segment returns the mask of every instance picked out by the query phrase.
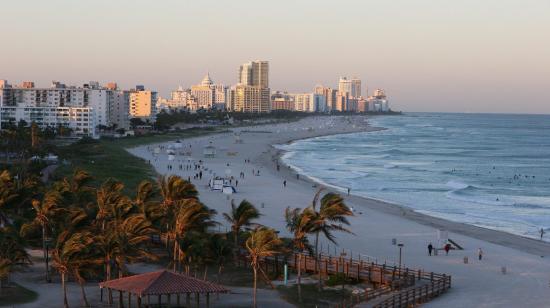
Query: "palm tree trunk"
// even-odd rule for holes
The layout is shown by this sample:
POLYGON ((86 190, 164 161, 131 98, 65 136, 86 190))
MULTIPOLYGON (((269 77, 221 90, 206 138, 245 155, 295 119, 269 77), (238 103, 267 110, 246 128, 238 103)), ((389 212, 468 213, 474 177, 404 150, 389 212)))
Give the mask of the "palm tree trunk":
POLYGON ((298 255, 297 274, 297 282, 298 296, 298 300, 301 304, 302 300, 301 295, 301 267, 302 253, 299 253, 298 255))
MULTIPOLYGON (((106 275, 105 280, 107 281, 111 279, 111 263, 110 258, 107 258, 106 267, 106 275)), ((108 301, 109 305, 112 305, 113 301, 113 297, 112 292, 110 288, 108 288, 108 301)))
POLYGON ((207 281, 205 280, 207 280, 207 275, 208 267, 205 263, 204 268, 205 266, 204 271, 203 280, 207 281))
POLYGON ((253 267, 253 306, 254 308, 257 307, 256 297, 257 293, 257 269, 255 265, 253 267))
POLYGON ((63 271, 61 274, 62 282, 62 284, 64 300, 64 306, 65 308, 69 308, 67 297, 67 290, 65 278, 65 274, 63 271))
POLYGON ((177 254, 177 238, 174 238, 173 255, 173 271, 175 272, 177 268, 178 257, 177 254))
POLYGON ((316 267, 316 271, 318 275, 318 290, 321 291, 322 287, 322 283, 320 259, 320 254, 318 250, 319 234, 319 232, 316 232, 315 247, 315 251, 316 267))
POLYGON ((84 284, 83 282, 79 282, 79 283, 81 290, 82 299, 85 307, 90 307, 90 305, 87 299, 86 293, 85 291, 84 284))
POLYGON ((49 278, 48 261, 47 262, 48 257, 46 249, 46 244, 45 240, 46 234, 46 229, 44 224, 42 224, 42 242, 43 254, 45 266, 46 281, 49 282, 49 278))
POLYGON ((218 268, 217 281, 218 284, 220 281, 220 279, 222 271, 223 265, 220 264, 218 268))
POLYGON ((235 231, 234 234, 234 249, 233 254, 234 252, 234 258, 235 266, 239 265, 238 264, 238 231, 235 231))

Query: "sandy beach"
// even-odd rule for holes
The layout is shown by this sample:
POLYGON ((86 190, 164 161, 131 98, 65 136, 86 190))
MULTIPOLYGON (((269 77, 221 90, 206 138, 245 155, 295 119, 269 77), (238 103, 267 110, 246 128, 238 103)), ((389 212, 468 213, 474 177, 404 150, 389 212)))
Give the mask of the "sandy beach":
MULTIPOLYGON (((371 258, 392 264, 398 259, 398 247, 392 244, 392 238, 404 244, 403 261, 406 266, 452 275, 453 286, 450 292, 428 303, 425 307, 547 307, 550 300, 550 262, 546 256, 550 256, 550 244, 506 233, 448 221, 424 215, 397 205, 347 194, 342 191, 348 205, 354 208, 356 215, 351 220, 351 228, 355 235, 338 234, 339 247, 323 242, 322 250, 334 253, 344 250, 355 257, 371 258), (462 246, 465 250, 452 250, 448 255, 428 256, 426 247, 430 242, 437 246, 439 229, 449 230, 449 237, 462 246), (477 259, 478 247, 484 251, 483 261, 477 259), (468 264, 464 264, 464 257, 468 257, 468 264), (502 274, 502 267, 506 267, 506 273, 502 274)), ((234 128, 232 132, 184 140, 180 140, 184 150, 189 156, 177 155, 170 162, 166 150, 173 142, 128 149, 131 153, 150 162, 159 174, 176 174, 189 179, 199 188, 201 200, 210 207, 218 211, 217 220, 222 223, 219 229, 228 228, 220 214, 228 211, 232 199, 236 202, 246 199, 255 204, 263 214, 259 222, 277 229, 285 236, 283 212, 286 207, 307 207, 319 185, 304 175, 297 176, 296 172, 279 161, 281 151, 273 146, 299 139, 327 135, 380 130, 368 125, 366 116, 347 117, 310 117, 294 123, 268 125, 245 128, 234 128), (233 184, 238 179, 237 193, 230 195, 211 190, 208 185, 209 180, 215 176, 234 176, 233 184), (216 155, 212 158, 204 158, 203 149, 210 144, 216 148, 216 155), (199 171, 192 166, 200 161, 203 166, 202 179, 194 178, 199 171), (160 146, 164 149, 155 156, 154 149, 160 146)))

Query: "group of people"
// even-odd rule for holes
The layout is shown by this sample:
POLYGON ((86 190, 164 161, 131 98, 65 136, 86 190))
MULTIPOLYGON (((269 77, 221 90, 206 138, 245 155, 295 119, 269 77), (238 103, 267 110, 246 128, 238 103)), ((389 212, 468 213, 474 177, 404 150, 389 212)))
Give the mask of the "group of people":
MULTIPOLYGON (((434 247, 431 242, 430 242, 427 247, 429 256, 432 256, 432 253, 433 251, 435 256, 436 250, 437 248, 434 247)), ((448 243, 444 245, 443 250, 445 251, 446 255, 448 255, 450 250, 452 249, 451 244, 448 243)), ((478 256, 478 260, 482 260, 484 252, 483 251, 481 248, 478 248, 478 252, 477 250, 478 256)))

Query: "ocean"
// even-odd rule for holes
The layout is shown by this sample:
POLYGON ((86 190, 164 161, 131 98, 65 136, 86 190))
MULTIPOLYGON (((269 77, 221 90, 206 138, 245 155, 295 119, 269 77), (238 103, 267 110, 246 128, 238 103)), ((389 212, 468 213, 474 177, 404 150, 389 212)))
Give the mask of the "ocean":
MULTIPOLYGON (((408 113, 400 116, 375 116, 368 119, 372 126, 385 128, 387 130, 321 137, 297 141, 280 147, 287 151, 282 158, 290 166, 322 183, 336 187, 344 191, 349 187, 352 194, 378 199, 406 206, 424 214, 534 238, 538 238, 540 228, 550 231, 550 115, 462 114, 426 113, 408 113)), ((550 240, 550 232, 545 239, 550 240)))

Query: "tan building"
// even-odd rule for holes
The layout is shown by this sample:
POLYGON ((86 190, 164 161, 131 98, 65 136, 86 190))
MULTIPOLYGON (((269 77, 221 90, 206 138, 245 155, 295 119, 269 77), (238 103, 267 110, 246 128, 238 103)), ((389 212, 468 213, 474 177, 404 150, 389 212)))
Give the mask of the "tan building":
POLYGON ((156 114, 157 92, 146 90, 142 87, 136 87, 136 89, 130 92, 130 104, 129 113, 131 118, 141 118, 144 120, 149 120, 150 122, 154 122, 156 118, 156 114))
POLYGON ((315 95, 316 94, 323 95, 326 99, 327 111, 337 110, 336 107, 336 95, 338 91, 329 87, 320 86, 316 86, 314 90, 315 95))
POLYGON ((251 61, 240 66, 239 73, 239 83, 229 91, 230 96, 229 100, 230 110, 240 112, 251 112, 256 113, 271 112, 271 104, 269 84, 269 66, 268 61, 251 61))
POLYGON ((268 61, 251 61, 240 66, 239 75, 239 83, 244 85, 255 86, 266 88, 269 88, 269 65, 268 61))
POLYGON ((344 94, 339 91, 336 94, 335 98, 334 109, 331 110, 340 111, 346 111, 348 96, 347 94, 344 94))
POLYGON ((199 109, 211 109, 213 105, 215 98, 215 90, 213 86, 213 83, 208 73, 202 80, 200 85, 195 85, 191 87, 191 94, 196 100, 199 109))
POLYGON ((230 110, 233 111, 239 112, 262 113, 271 111, 270 96, 270 92, 269 88, 264 88, 255 86, 251 86, 239 84, 231 89, 230 102, 230 110))
POLYGON ((294 111, 295 109, 294 95, 289 94, 286 92, 275 91, 271 96, 271 110, 287 110, 294 111))

